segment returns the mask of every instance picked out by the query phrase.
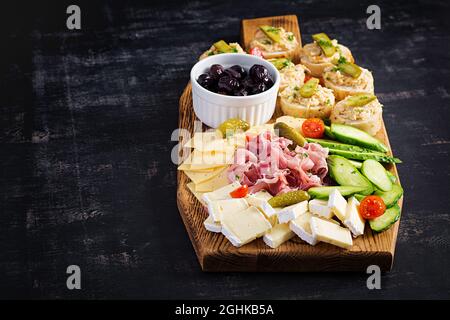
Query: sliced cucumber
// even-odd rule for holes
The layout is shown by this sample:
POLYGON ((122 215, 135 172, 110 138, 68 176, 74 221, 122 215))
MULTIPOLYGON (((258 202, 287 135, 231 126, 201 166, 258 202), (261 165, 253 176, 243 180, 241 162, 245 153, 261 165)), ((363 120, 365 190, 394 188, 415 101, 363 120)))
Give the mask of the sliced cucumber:
POLYGON ((381 190, 376 190, 374 194, 380 196, 383 200, 387 208, 394 206, 401 197, 403 194, 403 190, 401 186, 397 184, 393 184, 391 190, 386 192, 380 191, 381 190))
POLYGON ((361 152, 342 150, 337 149, 329 148, 329 152, 330 154, 339 155, 348 159, 359 160, 363 160, 372 159, 380 162, 387 163, 401 163, 403 162, 399 159, 394 157, 388 156, 383 153, 374 151, 368 152, 361 152))
POLYGON ((331 126, 331 131, 336 138, 338 140, 345 143, 353 144, 370 149, 379 151, 384 153, 390 150, 382 142, 363 131, 359 129, 346 125, 339 124, 333 123, 331 126))
POLYGON ((365 189, 358 193, 367 195, 372 193, 374 190, 372 183, 358 171, 358 169, 354 166, 348 160, 340 156, 332 155, 328 157, 327 161, 329 168, 330 177, 336 181, 339 185, 344 186, 355 186, 362 187, 365 189))
POLYGON ((379 217, 368 221, 371 229, 376 232, 381 232, 386 230, 390 228, 395 222, 399 220, 401 214, 401 210, 398 204, 395 204, 395 205, 385 211, 385 213, 379 217))
POLYGON ((330 138, 333 139, 335 139, 335 136, 332 134, 330 126, 327 126, 326 124, 325 129, 325 135, 330 138))
POLYGON ((388 176, 392 182, 392 183, 396 183, 397 181, 397 177, 389 171, 386 171, 388 176))
POLYGON ((354 194, 353 196, 360 202, 366 197, 366 195, 358 194, 354 194))
POLYGON ((362 165, 361 171, 365 177, 369 179, 376 187, 382 191, 390 191, 392 188, 392 183, 386 172, 385 168, 377 161, 369 159, 364 161, 362 165))
POLYGON ((313 198, 323 199, 327 199, 328 198, 330 193, 334 191, 336 188, 340 192, 342 196, 349 196, 356 193, 361 192, 365 190, 365 187, 349 186, 326 186, 324 187, 313 187, 308 190, 309 195, 313 198))
POLYGON ((362 162, 357 161, 353 160, 350 160, 348 161, 358 169, 361 169, 362 165, 362 162))

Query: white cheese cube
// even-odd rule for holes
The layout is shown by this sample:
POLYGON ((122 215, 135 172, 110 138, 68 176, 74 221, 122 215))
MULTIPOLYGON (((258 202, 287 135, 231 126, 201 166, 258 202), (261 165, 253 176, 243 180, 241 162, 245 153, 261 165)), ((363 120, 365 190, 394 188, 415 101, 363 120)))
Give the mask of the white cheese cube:
POLYGON ((255 207, 252 206, 245 210, 240 212, 229 212, 222 217, 222 228, 221 232, 234 246, 239 247, 254 240, 255 239, 264 235, 272 226, 262 213, 255 207))
POLYGON ((272 224, 273 225, 275 225, 277 221, 276 212, 274 208, 270 205, 268 201, 272 198, 272 195, 266 191, 260 191, 256 193, 248 196, 246 199, 249 204, 254 206, 258 208, 266 217, 272 224))
POLYGON ((346 215, 344 222, 344 223, 350 230, 355 237, 359 236, 364 234, 365 221, 361 216, 359 213, 359 202, 355 197, 351 197, 348 202, 347 206, 346 215))
POLYGON ((310 223, 312 233, 317 240, 332 244, 342 248, 350 249, 353 243, 351 234, 349 230, 340 226, 336 224, 317 217, 312 216, 310 223))
POLYGON ((329 196, 328 205, 333 213, 338 217, 341 222, 344 222, 346 214, 347 201, 345 199, 337 189, 335 189, 329 196))
POLYGON ((306 212, 307 212, 308 201, 306 200, 299 203, 286 207, 278 209, 277 207, 277 212, 278 222, 281 223, 286 223, 297 218, 297 217, 306 212))
POLYGON ((309 201, 308 205, 309 207, 309 212, 312 212, 311 213, 327 219, 331 219, 334 215, 331 209, 328 205, 328 201, 324 200, 316 199, 312 199, 314 200, 309 201))
POLYGON ((208 210, 209 214, 213 219, 214 222, 220 222, 224 214, 228 214, 230 212, 239 212, 244 210, 248 208, 249 206, 247 202, 244 198, 233 198, 229 199, 219 200, 214 201, 208 205, 208 210))
POLYGON ((272 248, 276 248, 293 237, 295 235, 294 234, 290 229, 288 224, 278 224, 273 227, 264 235, 263 240, 268 246, 272 248))
POLYGON ((242 185, 237 181, 235 181, 235 182, 218 189, 211 192, 204 193, 202 196, 203 201, 208 205, 214 201, 217 200, 229 199, 231 198, 230 193, 242 185))
POLYGON ((221 224, 218 222, 214 222, 213 218, 210 216, 208 216, 208 217, 204 222, 205 229, 211 232, 220 233, 221 231, 221 224))
POLYGON ((312 233, 310 225, 310 221, 312 217, 312 213, 306 212, 298 217, 294 220, 290 221, 289 226, 292 231, 296 234, 304 241, 311 245, 313 245, 317 244, 318 240, 317 239, 312 233))

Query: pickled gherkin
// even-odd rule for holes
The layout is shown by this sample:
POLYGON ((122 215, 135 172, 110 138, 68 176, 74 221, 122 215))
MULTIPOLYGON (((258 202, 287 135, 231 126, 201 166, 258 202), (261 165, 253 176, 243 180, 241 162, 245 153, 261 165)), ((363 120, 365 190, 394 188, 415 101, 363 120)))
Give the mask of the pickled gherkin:
POLYGON ((278 134, 280 137, 284 137, 292 141, 293 143, 289 145, 289 149, 294 150, 297 145, 303 147, 307 142, 305 138, 297 131, 296 130, 285 123, 281 122, 278 122, 274 124, 274 130, 278 130, 278 134))
POLYGON ((309 196, 308 192, 302 190, 298 190, 296 191, 292 191, 281 194, 278 195, 272 198, 268 201, 271 206, 274 207, 284 207, 296 204, 303 201, 309 200, 310 196, 309 196))
POLYGON ((249 123, 243 120, 236 118, 230 118, 222 123, 217 129, 223 134, 223 137, 226 137, 232 135, 237 131, 245 131, 249 129, 250 127, 249 123))
POLYGON ((265 34, 268 37, 275 42, 279 43, 280 41, 281 43, 280 29, 278 28, 273 27, 273 26, 264 25, 259 27, 265 34))
POLYGON ((362 72, 362 69, 357 65, 353 63, 349 62, 345 62, 343 63, 339 63, 336 68, 340 71, 354 78, 358 78, 362 72))
POLYGON ((349 98, 346 99, 346 103, 348 106, 355 107, 360 107, 365 105, 376 99, 376 96, 372 94, 362 93, 361 94, 357 94, 349 97, 349 98))
POLYGON ((305 98, 309 98, 314 95, 317 90, 317 88, 319 83, 319 79, 315 78, 312 78, 299 88, 299 92, 301 96, 305 98))
POLYGON ((286 58, 278 58, 276 59, 269 59, 268 61, 272 63, 278 70, 281 70, 288 66, 292 63, 291 60, 290 60, 286 58))
POLYGON ((330 57, 334 55, 336 51, 336 50, 327 34, 323 33, 317 33, 319 34, 314 34, 312 37, 321 48, 326 57, 330 57))
POLYGON ((219 51, 223 53, 229 53, 234 52, 232 47, 227 44, 224 40, 217 41, 219 42, 214 43, 214 47, 219 51))

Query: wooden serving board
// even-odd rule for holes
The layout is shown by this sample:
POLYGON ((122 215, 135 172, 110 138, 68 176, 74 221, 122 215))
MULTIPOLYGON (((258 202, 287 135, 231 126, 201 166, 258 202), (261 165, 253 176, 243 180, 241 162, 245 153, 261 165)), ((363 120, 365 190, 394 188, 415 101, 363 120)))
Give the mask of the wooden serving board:
MULTIPOLYGON (((222 234, 208 232, 202 224, 208 215, 207 211, 189 190, 186 185, 190 180, 182 171, 178 171, 177 206, 203 271, 227 272, 234 271, 245 271, 278 272, 282 271, 297 272, 309 272, 360 271, 365 272, 369 265, 378 265, 382 271, 389 271, 392 267, 399 221, 387 231, 379 234, 373 233, 370 228, 366 226, 364 235, 354 239, 353 247, 349 250, 342 249, 325 243, 319 243, 315 246, 310 246, 296 236, 275 249, 268 247, 261 238, 239 248, 234 247, 222 234)), ((261 24, 280 26, 295 33, 300 40, 300 33, 296 16, 290 16, 242 20, 242 42, 247 45, 254 33, 255 27, 261 24)), ((193 111, 191 85, 188 84, 179 100, 179 128, 184 128, 193 133, 196 117, 193 111)), ((382 129, 376 136, 390 148, 387 132, 383 123, 382 129)), ((395 165, 391 165, 387 167, 398 179, 398 175, 395 165)), ((399 202, 401 208, 403 197, 399 202)))

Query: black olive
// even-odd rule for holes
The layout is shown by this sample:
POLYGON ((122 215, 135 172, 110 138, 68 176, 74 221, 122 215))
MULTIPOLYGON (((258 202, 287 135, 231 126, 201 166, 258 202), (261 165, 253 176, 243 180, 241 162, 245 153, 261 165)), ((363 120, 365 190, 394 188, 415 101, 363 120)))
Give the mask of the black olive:
POLYGON ((197 82, 203 87, 208 90, 212 91, 215 89, 216 85, 216 80, 209 74, 205 73, 203 74, 202 74, 198 77, 197 82))
POLYGON ((209 74, 213 77, 217 79, 223 74, 224 70, 223 66, 219 64, 215 64, 210 67, 209 74))
POLYGON ((247 76, 247 72, 246 71, 242 66, 238 65, 234 65, 228 69, 231 69, 239 73, 241 77, 241 79, 245 78, 247 76))
POLYGON ((261 65, 255 64, 250 68, 249 73, 252 79, 256 82, 260 82, 264 80, 264 78, 268 77, 269 75, 267 68, 261 65))

